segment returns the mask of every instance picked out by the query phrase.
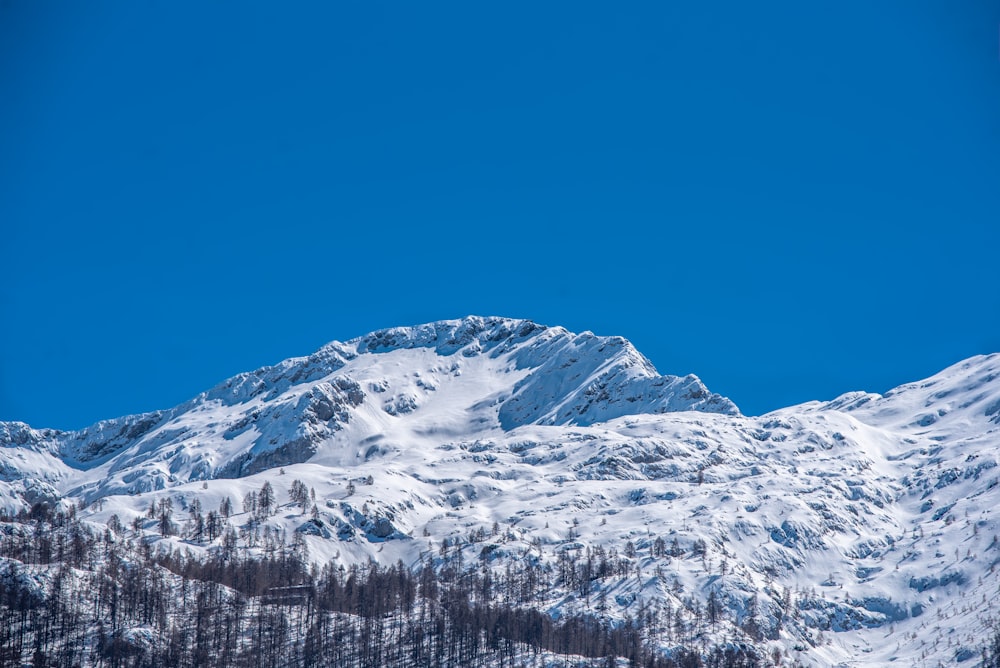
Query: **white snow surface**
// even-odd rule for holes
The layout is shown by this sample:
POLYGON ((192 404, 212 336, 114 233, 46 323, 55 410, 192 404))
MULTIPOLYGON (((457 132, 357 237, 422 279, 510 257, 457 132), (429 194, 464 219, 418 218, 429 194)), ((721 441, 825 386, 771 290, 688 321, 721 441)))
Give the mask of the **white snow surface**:
MULTIPOLYGON (((243 495, 270 481, 282 506, 269 523, 279 529, 302 532, 316 562, 410 564, 433 556, 440 542, 484 529, 498 552, 551 562, 560 551, 633 546, 641 574, 601 583, 611 604, 602 614, 622 619, 650 601, 702 600, 713 590, 737 621, 755 593, 764 617, 773 617, 785 589, 792 592, 800 615, 768 643, 811 665, 855 666, 964 664, 981 644, 1000 584, 1000 515, 1000 354, 976 357, 881 395, 858 392, 752 417, 742 416, 731 401, 708 391, 695 376, 661 376, 628 341, 510 319, 472 317, 414 327, 384 330, 230 379, 175 409, 105 421, 78 432, 33 429, 21 423, 0 423, 0 494, 10 511, 44 498, 81 503, 86 517, 103 524, 114 512, 127 524, 165 494, 182 510, 195 497, 207 511, 229 496, 238 512, 243 495), (293 479, 315 490, 320 522, 287 501, 293 479), (689 556, 664 559, 652 554, 655 538, 678 542, 689 556), (698 540, 707 545, 704 558, 689 555, 698 540)), ((553 615, 589 611, 592 604, 567 591, 553 591, 545 609, 553 615)), ((195 551, 211 548, 174 538, 162 540, 195 551)), ((473 564, 481 545, 468 547, 473 564)))

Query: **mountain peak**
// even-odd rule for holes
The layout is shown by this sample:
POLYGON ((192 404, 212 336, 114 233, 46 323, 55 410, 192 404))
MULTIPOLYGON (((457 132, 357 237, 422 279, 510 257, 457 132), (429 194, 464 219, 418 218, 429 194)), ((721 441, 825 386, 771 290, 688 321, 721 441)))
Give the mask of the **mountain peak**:
POLYGON ((739 411, 730 400, 710 392, 696 376, 660 376, 652 363, 621 336, 602 337, 586 331, 577 335, 561 327, 550 327, 527 320, 497 317, 469 316, 459 320, 447 320, 416 326, 380 330, 342 344, 334 342, 323 349, 339 349, 345 346, 359 353, 390 353, 397 350, 427 348, 442 356, 506 358, 513 363, 512 371, 528 372, 514 385, 510 397, 503 402, 498 414, 500 425, 507 430, 531 423, 558 425, 587 425, 630 414, 671 412, 690 410, 738 415, 739 411))
POLYGON ((6 441, 31 440, 34 447, 54 454, 74 470, 108 469, 111 476, 85 485, 87 497, 160 489, 193 480, 250 475, 264 469, 304 462, 319 454, 340 461, 354 456, 358 444, 392 438, 399 442, 417 443, 428 434, 449 434, 466 439, 531 426, 587 426, 625 416, 683 411, 740 415, 732 401, 710 392, 696 376, 660 376, 652 364, 624 338, 572 332, 523 319, 471 316, 460 319, 379 330, 344 342, 332 341, 308 356, 292 358, 233 377, 171 410, 107 420, 76 432, 33 431, 24 426, 6 428, 6 441))
POLYGON ((511 371, 528 371, 532 378, 519 383, 514 394, 530 394, 527 389, 544 390, 548 396, 522 396, 502 414, 501 424, 506 428, 537 421, 549 424, 588 424, 632 413, 655 413, 690 410, 737 415, 739 409, 727 398, 710 392, 696 376, 660 376, 653 365, 628 341, 621 336, 599 337, 588 331, 577 335, 561 327, 548 327, 526 319, 472 316, 460 319, 439 321, 413 326, 382 329, 345 341, 332 341, 309 356, 288 359, 276 365, 235 376, 199 397, 203 400, 219 400, 235 406, 263 393, 272 398, 296 385, 313 382, 350 365, 363 366, 358 357, 422 350, 440 357, 455 357, 459 360, 508 358, 513 364, 511 371), (532 410, 525 410, 526 400, 533 402, 532 410), (556 411, 552 416, 541 403, 556 411))

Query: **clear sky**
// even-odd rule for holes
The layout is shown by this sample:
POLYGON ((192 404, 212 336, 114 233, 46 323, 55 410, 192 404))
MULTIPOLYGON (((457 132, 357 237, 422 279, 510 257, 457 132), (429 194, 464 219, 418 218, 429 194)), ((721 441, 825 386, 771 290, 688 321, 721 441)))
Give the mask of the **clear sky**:
POLYGON ((695 373, 750 414, 857 389, 879 391, 926 376, 969 355, 1000 350, 1000 10, 995 1, 697 2, 416 2, 91 1, 5 0, 0 15, 0 418, 74 429, 99 419, 175 405, 231 375, 377 329, 468 315, 504 315, 631 339, 663 373, 695 373))

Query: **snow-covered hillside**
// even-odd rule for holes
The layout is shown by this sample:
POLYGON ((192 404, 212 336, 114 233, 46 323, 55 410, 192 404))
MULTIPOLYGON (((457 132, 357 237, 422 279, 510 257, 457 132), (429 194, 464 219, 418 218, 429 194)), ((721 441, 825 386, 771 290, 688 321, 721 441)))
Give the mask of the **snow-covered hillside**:
MULTIPOLYGON (((375 333, 233 378, 171 410, 105 421, 75 433, 33 428, 0 422, 0 488, 10 511, 43 500, 79 503, 86 518, 103 525, 113 514, 155 535, 155 521, 142 519, 151 505, 170 497, 180 526, 195 501, 206 511, 231 498, 236 526, 250 518, 239 501, 268 482, 281 505, 265 524, 303 537, 315 562, 409 564, 440 557, 442 541, 498 569, 511 559, 553 566, 611 549, 629 565, 621 574, 596 579, 592 592, 553 586, 540 607, 554 616, 582 612, 620 620, 651 607, 697 615, 712 599, 725 609, 718 641, 740 632, 760 646, 814 665, 932 665, 970 660, 983 640, 999 584, 1000 485, 1000 354, 966 360, 929 379, 879 395, 855 393, 748 418, 694 377, 661 376, 628 341, 510 319, 473 317, 375 333), (313 491, 315 504, 289 501, 296 480, 313 491)), ((194 539, 179 526, 178 535, 156 539, 161 546, 182 546, 196 553, 217 549, 218 540, 194 539)))

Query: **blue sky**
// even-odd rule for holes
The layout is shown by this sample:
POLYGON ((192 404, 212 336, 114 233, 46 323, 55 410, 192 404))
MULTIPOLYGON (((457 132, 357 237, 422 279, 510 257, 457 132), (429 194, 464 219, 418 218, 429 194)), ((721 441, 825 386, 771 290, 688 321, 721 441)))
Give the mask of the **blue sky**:
POLYGON ((12 0, 0 4, 0 313, 0 418, 73 429, 100 419, 174 405, 234 374, 380 328, 476 314, 513 316, 631 339, 664 373, 695 373, 750 414, 855 389, 878 391, 926 376, 966 356, 1000 350, 1000 8, 994 2, 682 3, 456 3, 67 2, 12 0))

